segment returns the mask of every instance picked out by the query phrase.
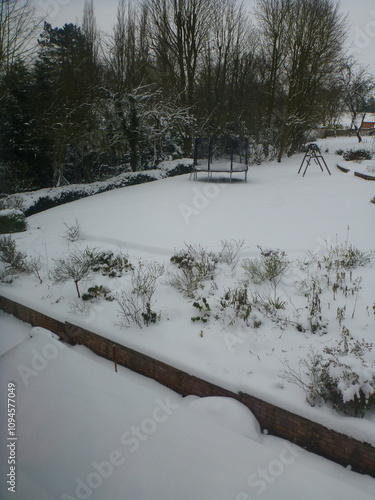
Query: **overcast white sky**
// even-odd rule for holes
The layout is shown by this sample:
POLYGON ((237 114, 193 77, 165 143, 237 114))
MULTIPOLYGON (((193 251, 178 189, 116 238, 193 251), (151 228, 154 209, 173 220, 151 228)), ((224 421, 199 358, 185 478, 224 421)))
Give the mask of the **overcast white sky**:
MULTIPOLYGON (((348 14, 349 30, 349 49, 356 55, 358 61, 362 64, 370 66, 372 73, 375 74, 375 0, 338 0, 343 14, 348 14)), ((49 14, 49 21, 55 26, 62 26, 68 22, 79 23, 82 18, 83 8, 85 0, 34 0, 37 8, 43 14, 49 14)), ((118 2, 118 0, 94 0, 96 18, 99 28, 108 33, 112 29, 115 19, 118 2)), ((249 6, 249 10, 256 4, 256 0, 244 0, 244 4, 249 6)))

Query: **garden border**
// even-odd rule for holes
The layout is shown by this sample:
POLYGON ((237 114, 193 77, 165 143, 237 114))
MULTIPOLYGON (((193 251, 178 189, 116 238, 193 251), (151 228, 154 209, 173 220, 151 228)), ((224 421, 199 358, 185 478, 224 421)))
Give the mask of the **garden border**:
POLYGON ((62 322, 0 295, 0 309, 31 325, 45 328, 59 336, 61 340, 73 345, 77 344, 86 346, 99 356, 114 361, 114 354, 116 363, 154 380, 184 396, 193 394, 201 397, 210 396, 222 396, 234 398, 242 403, 250 409, 258 420, 262 428, 266 430, 271 434, 288 440, 310 451, 344 466, 350 466, 354 471, 369 475, 375 478, 375 447, 366 442, 362 442, 298 415, 243 392, 236 393, 197 377, 193 375, 92 332, 67 322, 62 322))
MULTIPOLYGON (((365 180, 374 181, 375 181, 375 176, 369 175, 354 171, 354 176, 360 177, 361 178, 365 180)), ((352 171, 348 168, 346 168, 338 164, 335 166, 342 172, 347 173, 352 171)))

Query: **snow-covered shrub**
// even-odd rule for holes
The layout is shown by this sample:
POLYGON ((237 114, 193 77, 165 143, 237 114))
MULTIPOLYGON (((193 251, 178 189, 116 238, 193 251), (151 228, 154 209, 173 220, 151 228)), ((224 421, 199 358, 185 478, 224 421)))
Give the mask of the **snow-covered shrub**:
POLYGON ((372 154, 369 150, 361 149, 349 149, 351 150, 346 150, 343 154, 343 158, 347 161, 352 161, 371 160, 372 158, 372 154))
POLYGON ((251 137, 249 140, 249 163, 259 165, 265 161, 269 160, 273 160, 277 157, 277 153, 279 144, 279 134, 278 130, 264 127, 261 132, 255 137, 251 137))
POLYGON ((64 284, 70 281, 73 281, 76 287, 78 298, 81 297, 78 283, 82 280, 87 279, 93 272, 93 268, 95 265, 97 258, 97 250, 86 247, 84 250, 76 250, 71 253, 65 258, 54 259, 55 267, 51 274, 51 279, 56 284, 64 284))
POLYGON ((365 266, 371 262, 372 257, 372 253, 368 252, 363 252, 356 247, 350 244, 338 245, 328 247, 322 258, 322 262, 325 268, 329 271, 342 269, 347 270, 351 270, 356 268, 365 266))
POLYGON ((98 252, 93 267, 93 272, 100 272, 104 276, 108 276, 112 278, 117 277, 121 277, 124 272, 130 271, 134 269, 132 265, 129 261, 129 257, 121 252, 115 253, 110 250, 106 251, 102 251, 98 252))
POLYGON ((101 285, 96 285, 89 288, 88 288, 87 292, 82 294, 82 300, 87 301, 97 301, 103 298, 108 301, 112 301, 115 299, 114 298, 111 294, 110 290, 108 288, 101 285))
POLYGON ((0 200, 0 210, 4 210, 11 209, 19 210, 23 212, 25 211, 24 202, 23 198, 21 195, 17 194, 13 194, 13 195, 6 196, 0 200))
POLYGON ((191 161, 187 163, 186 162, 182 162, 178 163, 175 167, 168 170, 166 172, 167 177, 172 177, 185 174, 191 173, 193 169, 193 162, 191 161))
POLYGON ((369 201, 374 204, 375 204, 375 197, 374 197, 369 201))
POLYGON ((26 258, 26 254, 18 250, 16 243, 11 236, 4 236, 0 238, 0 261, 2 265, 5 275, 9 275, 19 273, 27 272, 26 258))
POLYGON ((17 250, 16 242, 9 236, 0 237, 0 262, 3 266, 0 266, 1 281, 9 282, 9 277, 16 274, 21 273, 33 274, 39 280, 39 284, 43 282, 41 270, 42 270, 43 266, 40 256, 36 257, 29 257, 24 253, 17 250))
POLYGON ((221 243, 222 248, 221 249, 218 256, 219 262, 226 264, 230 266, 232 273, 236 268, 239 261, 239 253, 244 245, 244 240, 222 240, 221 243))
POLYGON ((242 263, 242 267, 245 272, 245 279, 250 281, 253 283, 258 285, 266 282, 270 283, 276 298, 276 293, 277 287, 288 269, 290 263, 286 256, 285 252, 280 250, 273 250, 263 249, 262 247, 258 247, 260 251, 260 259, 245 259, 242 263))
POLYGON ((151 303, 147 301, 145 296, 139 296, 127 291, 123 291, 118 293, 115 300, 119 306, 120 327, 129 326, 136 323, 141 329, 143 325, 147 326, 151 323, 155 323, 160 320, 161 314, 154 311, 153 312, 151 303))
POLYGON ((34 276, 38 279, 40 284, 43 282, 42 275, 41 271, 43 267, 43 264, 40 256, 36 256, 38 257, 27 257, 24 261, 26 273, 27 272, 30 274, 34 274, 34 276))
POLYGON ((74 224, 70 224, 70 225, 64 222, 64 224, 66 228, 65 235, 64 235, 67 240, 71 242, 79 241, 82 237, 82 230, 79 221, 76 219, 74 224))
POLYGON ((195 247, 187 244, 185 249, 181 250, 171 257, 170 261, 177 267, 177 271, 170 271, 168 278, 168 283, 188 297, 193 298, 195 291, 202 287, 203 281, 214 280, 217 270, 217 265, 219 261, 218 255, 213 252, 208 251, 199 246, 195 247))
POLYGON ((247 322, 251 313, 252 309, 251 303, 249 302, 248 295, 247 287, 237 287, 232 289, 230 288, 226 291, 224 295, 220 298, 220 315, 229 325, 233 325, 236 321, 236 320, 240 319, 247 324, 247 322))
POLYGON ((192 322, 201 321, 206 324, 209 321, 211 313, 211 308, 209 304, 207 299, 205 297, 201 297, 196 300, 192 304, 194 308, 198 311, 198 315, 191 318, 192 322))
POLYGON ((308 302, 308 312, 309 316, 308 319, 310 330, 313 334, 317 333, 322 334, 327 334, 327 320, 323 317, 322 312, 320 297, 322 290, 319 280, 320 279, 312 276, 310 283, 307 287, 305 291, 305 296, 308 302))
POLYGON ((141 329, 143 325, 147 326, 151 323, 155 323, 160 320, 161 314, 152 310, 153 304, 153 296, 155 292, 157 284, 157 280, 164 274, 164 267, 155 262, 146 264, 140 262, 139 265, 132 270, 131 282, 132 288, 130 292, 124 290, 116 295, 115 299, 119 307, 119 315, 121 319, 120 326, 129 326, 135 322, 141 329))
POLYGON ((5 210, 0 210, 0 234, 4 234, 25 231, 27 228, 27 222, 24 214, 22 211, 15 209, 9 209, 5 210))
POLYGON ((325 347, 322 354, 312 350, 300 363, 299 371, 294 370, 286 363, 286 368, 283 372, 283 377, 288 381, 296 384, 305 390, 307 401, 313 406, 317 404, 330 403, 334 409, 350 415, 363 417, 366 411, 375 408, 375 369, 365 357, 372 349, 372 344, 363 341, 354 341, 347 327, 342 327, 341 338, 334 347, 325 347))
POLYGON ((293 324, 297 326, 295 323, 289 320, 284 311, 286 307, 286 302, 281 299, 280 297, 276 296, 271 297, 270 295, 264 294, 257 291, 252 293, 252 303, 253 307, 257 309, 262 315, 268 318, 272 321, 277 324, 280 329, 284 329, 288 324, 293 324))
MULTIPOLYGON (((347 299, 354 296, 354 301, 351 318, 354 318, 358 296, 361 289, 362 278, 358 276, 354 279, 353 272, 356 268, 368 265, 373 259, 373 252, 364 252, 352 245, 347 244, 341 245, 325 246, 320 253, 314 254, 308 254, 308 258, 301 266, 300 270, 305 274, 304 278, 298 281, 298 286, 299 290, 307 299, 307 305, 309 328, 312 333, 326 333, 328 324, 322 313, 324 303, 321 304, 322 297, 327 299, 327 292, 331 292, 333 302, 340 295, 347 299)), ((344 309, 340 307, 337 316, 339 323, 343 320, 344 309)), ((328 310, 330 307, 330 303, 328 303, 328 310)))
POLYGON ((143 262, 139 262, 138 266, 132 269, 131 279, 132 289, 133 294, 140 296, 145 296, 149 303, 155 291, 157 285, 157 281, 164 273, 164 266, 159 264, 156 262, 151 262, 144 264, 143 262))

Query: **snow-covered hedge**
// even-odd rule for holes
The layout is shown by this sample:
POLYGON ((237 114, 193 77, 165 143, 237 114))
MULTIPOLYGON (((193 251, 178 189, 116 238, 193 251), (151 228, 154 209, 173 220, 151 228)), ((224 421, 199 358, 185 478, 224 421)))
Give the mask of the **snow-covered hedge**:
POLYGON ((4 209, 14 207, 16 201, 17 208, 21 206, 26 216, 29 216, 54 207, 83 198, 115 189, 144 183, 191 172, 192 166, 192 160, 188 159, 182 159, 180 160, 166 161, 160 164, 157 169, 137 172, 126 172, 105 181, 100 181, 89 184, 75 184, 61 187, 51 188, 47 188, 36 191, 15 194, 9 196, 2 200, 1 205, 4 209))
POLYGON ((0 234, 14 233, 16 232, 25 231, 27 227, 27 222, 24 214, 22 211, 15 209, 6 209, 4 210, 0 210, 0 234))

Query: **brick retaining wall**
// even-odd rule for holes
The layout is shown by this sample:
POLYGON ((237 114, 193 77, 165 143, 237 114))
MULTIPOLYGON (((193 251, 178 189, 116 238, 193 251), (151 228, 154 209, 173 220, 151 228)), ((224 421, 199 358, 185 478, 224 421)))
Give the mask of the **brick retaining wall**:
POLYGON ((345 466, 350 465, 352 469, 375 477, 375 448, 369 444, 361 442, 271 404, 243 392, 235 393, 129 348, 84 329, 68 323, 63 323, 4 297, 0 296, 0 309, 32 325, 45 328, 56 334, 63 340, 73 345, 78 344, 85 345, 98 355, 113 361, 114 345, 117 363, 145 376, 151 378, 182 395, 213 396, 224 396, 231 397, 241 402, 249 408, 258 420, 263 430, 267 429, 269 433, 288 440, 308 450, 345 466))

